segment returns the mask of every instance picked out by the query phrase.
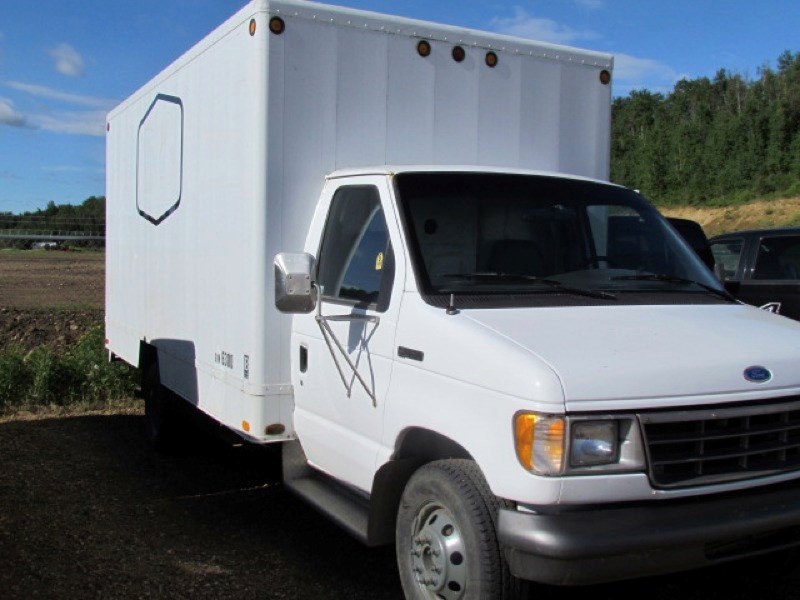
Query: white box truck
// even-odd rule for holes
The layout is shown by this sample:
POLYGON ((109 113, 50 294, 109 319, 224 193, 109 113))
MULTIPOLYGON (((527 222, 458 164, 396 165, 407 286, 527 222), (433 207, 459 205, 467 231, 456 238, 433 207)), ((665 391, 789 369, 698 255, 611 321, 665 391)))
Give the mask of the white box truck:
POLYGON ((142 370, 147 425, 154 443, 164 445, 182 428, 175 405, 193 406, 252 443, 282 443, 285 485, 369 545, 396 544, 399 573, 408 598, 506 598, 520 579, 555 584, 583 584, 688 569, 800 543, 800 323, 735 302, 656 210, 637 192, 608 183, 611 55, 295 0, 255 0, 110 113, 107 136, 107 335, 109 353, 142 370))

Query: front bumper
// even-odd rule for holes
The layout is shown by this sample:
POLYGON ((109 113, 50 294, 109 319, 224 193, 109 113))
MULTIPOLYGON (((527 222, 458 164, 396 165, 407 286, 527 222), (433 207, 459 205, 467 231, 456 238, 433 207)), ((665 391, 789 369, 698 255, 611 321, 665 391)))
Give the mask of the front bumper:
POLYGON ((499 514, 498 537, 513 574, 519 578, 555 585, 578 585, 599 583, 686 570, 793 546, 800 545, 800 481, 787 485, 772 486, 742 493, 706 496, 680 501, 654 501, 650 503, 551 513, 525 512, 503 508, 499 514))

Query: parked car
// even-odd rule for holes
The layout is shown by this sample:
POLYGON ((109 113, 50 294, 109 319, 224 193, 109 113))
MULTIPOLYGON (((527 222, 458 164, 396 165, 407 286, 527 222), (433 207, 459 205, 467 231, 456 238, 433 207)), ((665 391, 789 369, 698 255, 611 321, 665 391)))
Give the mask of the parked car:
POLYGON ((715 261, 721 265, 720 270, 726 289, 744 302, 800 321, 800 228, 784 228, 780 229, 756 229, 723 234, 712 238, 710 244, 715 261))
POLYGON ((706 265, 714 272, 715 267, 715 260, 707 237, 702 227, 698 222, 688 219, 673 217, 667 219, 673 227, 687 242, 706 265))

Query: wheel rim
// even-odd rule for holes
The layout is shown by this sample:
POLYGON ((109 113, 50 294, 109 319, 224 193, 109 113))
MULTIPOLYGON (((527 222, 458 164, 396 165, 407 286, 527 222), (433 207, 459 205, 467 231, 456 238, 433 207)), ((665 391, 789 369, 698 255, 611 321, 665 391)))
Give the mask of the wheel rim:
POLYGON ((418 512, 413 524, 410 556, 413 575, 420 589, 426 597, 433 599, 459 600, 465 593, 467 577, 466 552, 464 540, 459 526, 448 509, 440 504, 431 502, 422 506, 418 512))

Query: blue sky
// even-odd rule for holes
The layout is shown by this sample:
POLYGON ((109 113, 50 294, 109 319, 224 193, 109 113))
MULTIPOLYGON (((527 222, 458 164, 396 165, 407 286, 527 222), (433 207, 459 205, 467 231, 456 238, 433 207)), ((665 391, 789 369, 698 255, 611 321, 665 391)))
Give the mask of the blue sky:
MULTIPOLYGON (((48 201, 78 204, 90 195, 104 195, 104 114, 246 3, 242 0, 0 0, 0 211, 20 212, 44 207, 48 201)), ((721 67, 754 79, 762 65, 774 66, 777 56, 785 50, 800 51, 800 0, 335 0, 334 4, 504 33, 613 53, 615 57, 614 95, 627 95, 633 88, 667 92, 678 79, 711 76, 721 67)))

